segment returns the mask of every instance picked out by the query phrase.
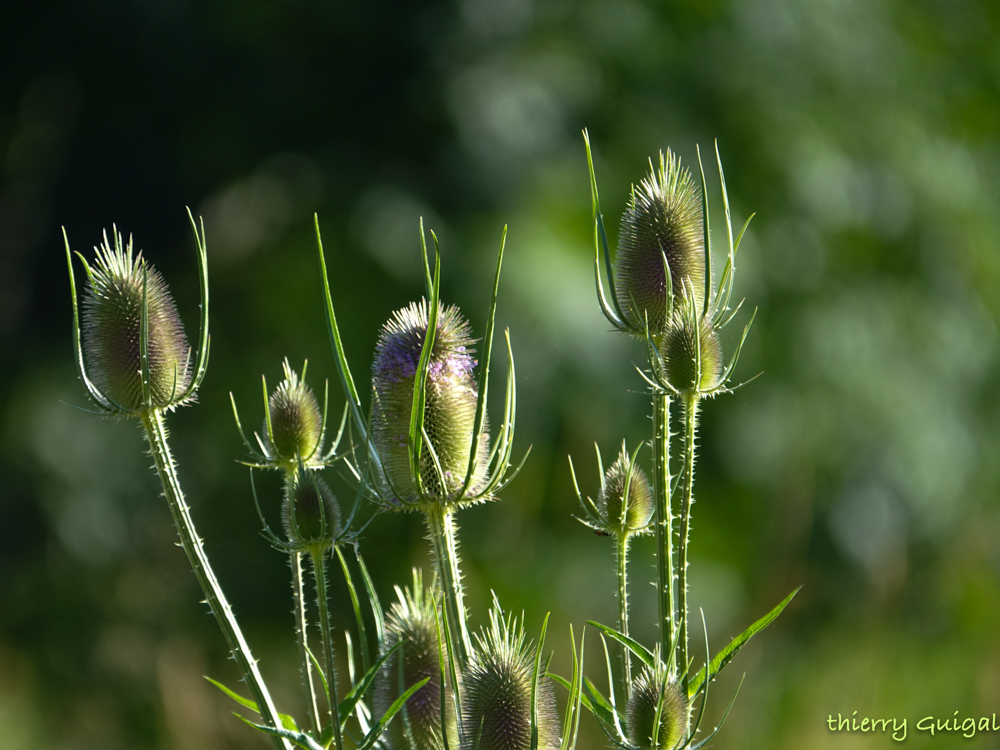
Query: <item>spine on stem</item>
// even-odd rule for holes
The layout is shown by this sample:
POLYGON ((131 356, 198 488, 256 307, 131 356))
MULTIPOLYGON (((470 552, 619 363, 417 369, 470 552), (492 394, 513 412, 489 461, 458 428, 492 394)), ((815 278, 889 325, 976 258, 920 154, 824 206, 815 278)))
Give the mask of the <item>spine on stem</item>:
POLYGON ((689 659, 688 650, 689 615, 687 597, 687 579, 691 508, 693 501, 693 489, 698 405, 699 395, 693 392, 685 394, 683 398, 685 433, 684 478, 680 525, 679 552, 679 638, 680 662, 684 669, 683 686, 686 691, 689 680, 686 668, 689 659))
POLYGON ((324 653, 328 690, 327 694, 328 714, 336 749, 342 750, 343 742, 340 726, 337 683, 334 661, 332 638, 328 606, 328 593, 325 566, 325 549, 321 548, 309 550, 313 567, 317 598, 317 603, 324 653))
POLYGON ((296 551, 290 554, 290 563, 293 575, 292 583, 296 634, 304 682, 308 692, 308 703, 307 708, 313 727, 317 734, 321 732, 316 691, 312 669, 312 662, 308 653, 308 628, 302 558, 304 553, 296 551))
POLYGON ((673 557, 673 519, 670 494, 671 481, 670 466, 670 438, 669 419, 670 397, 664 393, 656 393, 653 397, 653 432, 656 556, 658 616, 661 654, 668 666, 668 674, 677 674, 675 642, 676 638, 676 582, 673 557))
POLYGON ((452 510, 441 504, 431 504, 426 512, 426 516, 438 579, 442 588, 452 641, 456 648, 457 663, 464 672, 472 652, 467 623, 467 614, 464 602, 464 595, 458 561, 456 531, 452 510))

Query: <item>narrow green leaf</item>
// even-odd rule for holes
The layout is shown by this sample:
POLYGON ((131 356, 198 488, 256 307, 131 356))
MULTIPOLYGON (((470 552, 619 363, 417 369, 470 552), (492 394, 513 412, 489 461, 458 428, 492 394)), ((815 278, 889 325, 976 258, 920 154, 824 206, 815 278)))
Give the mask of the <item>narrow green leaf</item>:
POLYGON ((653 653, 633 639, 620 633, 612 628, 593 621, 588 621, 589 624, 616 641, 625 646, 648 667, 653 668, 655 659, 653 653))
POLYGON ((364 696, 374 681, 379 671, 394 652, 403 646, 403 641, 400 641, 382 656, 368 671, 361 680, 345 697, 339 704, 339 709, 341 717, 341 730, 346 726, 347 720, 357 704, 364 696))
POLYGON ((380 738, 382 733, 385 728, 402 708, 408 699, 431 679, 428 677, 415 684, 400 696, 390 707, 374 726, 358 748, 358 750, 370 750, 380 738))
POLYGON ((306 750, 325 750, 323 746, 307 734, 294 730, 283 728, 274 728, 257 724, 239 715, 234 713, 235 716, 257 730, 269 735, 285 739, 306 750))
POLYGON ((372 581, 360 553, 359 549, 355 548, 355 553, 372 610, 375 621, 377 639, 380 650, 385 642, 384 612, 374 588, 372 581))
POLYGON ((202 676, 209 682, 220 690, 233 700, 245 707, 255 712, 259 713, 258 707, 257 703, 249 699, 243 697, 233 691, 221 683, 207 676, 202 676))
POLYGON ((361 650, 362 664, 362 672, 367 672, 370 664, 370 655, 367 634, 361 610, 359 598, 345 558, 340 545, 333 545, 337 556, 341 564, 355 616, 361 650))

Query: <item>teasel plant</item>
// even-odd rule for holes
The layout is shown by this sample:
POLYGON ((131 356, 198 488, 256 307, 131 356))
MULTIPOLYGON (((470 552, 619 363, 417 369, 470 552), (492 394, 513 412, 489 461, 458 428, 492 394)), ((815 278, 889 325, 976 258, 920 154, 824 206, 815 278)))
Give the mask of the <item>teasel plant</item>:
POLYGON ((493 499, 515 477, 527 456, 515 467, 512 462, 516 406, 515 374, 509 332, 505 332, 508 365, 503 420, 491 447, 488 432, 487 401, 497 299, 506 233, 505 227, 498 254, 482 354, 479 363, 473 358, 471 330, 456 307, 444 307, 440 300, 440 248, 433 232, 435 264, 432 274, 422 221, 419 228, 427 298, 397 312, 382 329, 373 363, 371 408, 365 418, 360 396, 344 352, 331 295, 318 218, 316 231, 329 334, 358 444, 349 458, 360 491, 382 511, 417 511, 424 515, 438 582, 442 593, 447 652, 457 674, 465 671, 473 651, 468 625, 457 547, 456 510, 493 499), (478 379, 471 371, 478 364, 478 379))
POLYGON ((712 658, 706 641, 705 665, 693 674, 689 645, 688 566, 699 404, 704 398, 734 391, 730 381, 754 316, 749 321, 729 362, 724 363, 718 332, 738 314, 743 302, 731 307, 737 252, 753 214, 734 237, 726 182, 717 143, 715 149, 726 223, 727 257, 718 283, 713 285, 712 242, 707 183, 699 149, 700 188, 673 152, 661 153, 657 168, 650 159, 650 172, 631 192, 621 224, 617 257, 612 264, 607 231, 601 211, 589 134, 584 132, 592 199, 596 288, 600 308, 614 330, 645 341, 648 369, 637 368, 650 391, 652 406, 653 523, 655 538, 658 641, 651 651, 628 636, 626 607, 617 630, 591 623, 642 661, 644 669, 626 691, 628 709, 622 712, 615 703, 609 662, 609 700, 588 684, 588 704, 610 739, 622 748, 700 748, 714 736, 718 726, 703 739, 696 741, 707 701, 709 684, 749 639, 773 621, 797 593, 797 589, 712 658), (672 476, 670 410, 674 401, 679 403, 683 422, 682 465, 676 476, 672 476), (672 719, 661 729, 661 719, 673 712, 683 713, 679 735, 672 719), (690 713, 696 699, 700 701, 697 721, 691 726, 690 713), (610 293, 610 303, 602 279, 602 257, 610 293), (649 717, 650 696, 656 696, 654 716, 649 717), (677 524, 677 546, 674 550, 675 520, 677 524))

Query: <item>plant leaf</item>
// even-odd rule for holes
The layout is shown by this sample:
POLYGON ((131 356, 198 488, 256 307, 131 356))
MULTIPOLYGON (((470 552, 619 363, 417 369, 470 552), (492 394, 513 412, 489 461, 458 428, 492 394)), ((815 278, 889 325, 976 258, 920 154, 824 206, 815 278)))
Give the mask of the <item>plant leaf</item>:
POLYGON ((588 621, 588 623, 619 643, 625 646, 648 667, 653 668, 655 659, 653 653, 633 639, 620 633, 612 628, 593 621, 588 621))

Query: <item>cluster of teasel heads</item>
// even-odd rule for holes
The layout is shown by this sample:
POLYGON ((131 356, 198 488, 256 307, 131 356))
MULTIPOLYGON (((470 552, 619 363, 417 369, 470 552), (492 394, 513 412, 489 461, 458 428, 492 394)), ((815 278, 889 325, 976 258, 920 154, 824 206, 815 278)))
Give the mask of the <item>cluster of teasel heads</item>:
POLYGON ((420 226, 426 298, 395 312, 379 333, 372 369, 370 406, 366 411, 342 346, 317 219, 316 230, 328 330, 346 403, 335 437, 327 444, 328 386, 321 407, 311 387, 285 360, 282 380, 272 392, 263 379, 264 416, 251 443, 231 402, 265 539, 290 561, 296 634, 306 698, 307 726, 277 709, 201 545, 168 447, 165 413, 194 400, 208 361, 208 289, 205 231, 189 214, 196 238, 202 295, 201 324, 196 354, 188 346, 173 302, 161 276, 114 231, 90 263, 78 254, 89 278, 81 325, 68 240, 66 246, 73 297, 74 339, 80 376, 99 414, 139 418, 184 548, 253 698, 246 698, 213 681, 226 694, 260 716, 260 723, 242 719, 270 737, 276 748, 420 750, 568 750, 576 746, 581 708, 589 709, 612 744, 630 750, 702 747, 714 732, 696 742, 711 682, 747 640, 777 617, 794 593, 717 654, 693 674, 688 649, 687 568, 698 402, 726 390, 740 350, 724 366, 718 332, 737 312, 730 309, 736 253, 746 225, 734 241, 721 166, 729 250, 719 284, 713 287, 707 192, 670 152, 632 192, 621 226, 617 260, 612 264, 587 140, 593 200, 598 298, 614 329, 645 340, 649 367, 640 371, 653 396, 652 482, 638 463, 642 445, 630 453, 625 446, 605 473, 598 450, 600 488, 596 501, 583 497, 573 475, 587 526, 614 540, 619 602, 618 628, 590 623, 622 647, 621 701, 617 701, 606 639, 607 697, 583 675, 584 640, 572 640, 574 673, 569 681, 549 672, 544 653, 547 616, 536 645, 526 637, 522 620, 504 612, 495 598, 482 631, 470 632, 458 552, 458 510, 495 498, 520 470, 512 461, 517 392, 509 332, 506 338, 507 382, 500 427, 491 438, 486 406, 505 233, 501 242, 481 352, 463 314, 440 300, 440 253, 435 236, 433 270, 420 226), (435 577, 427 587, 418 571, 387 613, 382 609, 360 552, 360 532, 382 512, 418 512, 425 518, 435 577), (628 635, 627 568, 629 540, 640 533, 656 535, 659 641, 649 650, 628 635), (343 632, 349 687, 340 689, 330 616, 327 563, 336 558, 345 578, 355 618, 356 638, 343 632), (253 483, 253 469, 280 471, 285 481, 279 534, 270 529, 253 483), (671 404, 680 402, 684 426, 682 469, 672 477, 669 451, 671 404), (346 516, 321 472, 336 464, 355 501, 346 516), (569 690, 561 723, 556 710, 555 683, 569 690), (609 301, 603 290, 600 267, 602 249, 611 292, 609 301), (307 569, 311 569, 315 609, 309 605, 307 569), (365 507, 375 510, 364 524, 357 521, 365 507))

